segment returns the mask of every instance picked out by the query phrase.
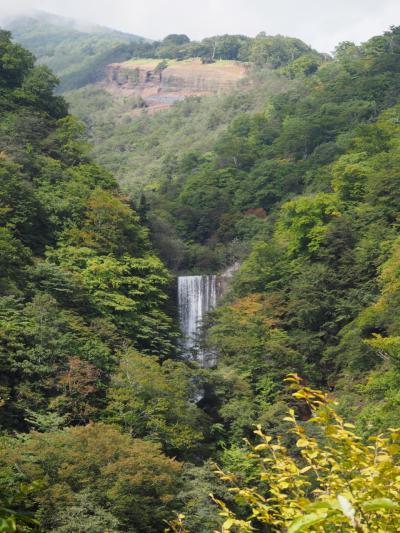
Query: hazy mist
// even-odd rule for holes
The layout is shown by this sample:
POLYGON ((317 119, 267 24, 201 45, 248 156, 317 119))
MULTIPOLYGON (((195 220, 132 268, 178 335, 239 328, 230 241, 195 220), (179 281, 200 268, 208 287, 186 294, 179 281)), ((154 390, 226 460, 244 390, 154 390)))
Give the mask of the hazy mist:
POLYGON ((263 30, 272 35, 278 33, 298 37, 322 51, 331 51, 337 43, 344 40, 363 41, 376 34, 381 33, 392 25, 400 25, 400 0, 338 0, 334 2, 326 0, 155 0, 149 2, 137 0, 0 0, 0 19, 13 14, 25 13, 33 9, 38 9, 75 18, 156 39, 162 38, 169 33, 187 33, 193 40, 212 35, 227 33, 240 33, 252 36, 263 30))

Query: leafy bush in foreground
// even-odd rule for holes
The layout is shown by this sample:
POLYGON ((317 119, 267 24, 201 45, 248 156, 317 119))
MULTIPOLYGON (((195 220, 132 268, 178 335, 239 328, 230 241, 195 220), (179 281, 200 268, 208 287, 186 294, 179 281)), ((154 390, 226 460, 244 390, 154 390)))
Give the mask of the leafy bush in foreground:
MULTIPOLYGON (((263 531, 295 533, 300 531, 329 532, 393 532, 400 531, 400 466, 398 462, 400 429, 392 429, 388 436, 378 435, 370 437, 365 444, 353 431, 354 427, 337 414, 333 401, 325 394, 302 385, 301 379, 293 373, 287 379, 297 391, 292 395, 300 402, 297 416, 292 408, 285 419, 292 427, 291 431, 296 440, 296 446, 292 453, 282 444, 280 438, 274 439, 263 432, 260 426, 255 432, 261 442, 255 445, 249 443, 250 457, 258 461, 259 483, 257 487, 238 485, 235 476, 217 469, 221 479, 228 483, 242 514, 244 508, 249 510, 247 518, 241 518, 222 501, 215 499, 220 507, 220 513, 224 520, 221 532, 240 532, 263 531)), ((184 516, 180 514, 171 531, 185 533, 184 516)))

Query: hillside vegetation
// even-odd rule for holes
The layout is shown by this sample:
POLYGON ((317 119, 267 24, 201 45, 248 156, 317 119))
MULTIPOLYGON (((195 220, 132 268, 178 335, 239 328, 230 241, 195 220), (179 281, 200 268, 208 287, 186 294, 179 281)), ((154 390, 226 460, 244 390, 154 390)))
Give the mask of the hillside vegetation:
POLYGON ((355 419, 359 431, 364 435, 399 425, 400 417, 397 390, 400 329, 397 318, 398 258, 400 104, 400 29, 394 28, 381 36, 375 37, 360 47, 345 42, 336 50, 336 60, 322 65, 316 73, 300 80, 285 92, 272 97, 260 113, 239 113, 216 142, 211 153, 192 152, 175 161, 174 166, 166 172, 159 191, 148 195, 151 207, 149 215, 161 254, 170 264, 176 260, 175 250, 184 250, 179 268, 199 268, 212 271, 237 259, 242 261, 229 302, 215 311, 207 335, 210 348, 220 354, 220 371, 237 380, 223 409, 225 422, 230 424, 232 434, 243 435, 257 419, 276 430, 276 410, 281 408, 286 394, 279 385, 286 372, 296 371, 315 384, 337 391, 344 411, 355 419))
POLYGON ((97 26, 90 26, 62 17, 39 12, 30 16, 22 16, 11 20, 5 25, 12 33, 15 40, 30 50, 41 63, 49 67, 61 80, 60 91, 81 87, 103 78, 106 65, 113 62, 123 61, 132 57, 136 47, 140 48, 141 44, 147 42, 144 38, 134 35, 124 33, 97 26))
POLYGON ((47 66, 36 66, 31 53, 12 41, 8 31, 0 34, 0 532, 100 533, 223 532, 399 532, 400 325, 399 320, 400 28, 395 27, 361 45, 340 43, 333 59, 323 58, 294 38, 225 36, 193 44, 184 36, 170 36, 159 43, 141 43, 151 58, 176 60, 197 46, 209 45, 203 61, 239 60, 247 49, 250 72, 245 84, 226 95, 189 98, 154 116, 92 84, 66 94, 89 127, 89 135, 106 166, 116 170, 125 193, 112 175, 93 158, 82 123, 69 114, 65 99, 54 93, 58 82, 47 66), (216 356, 215 368, 203 368, 180 354, 174 307, 172 272, 216 272, 237 260, 241 263, 228 296, 208 317, 201 343, 216 356))
POLYGON ((201 41, 192 41, 185 35, 169 35, 160 41, 153 41, 134 35, 121 32, 98 26, 94 26, 42 12, 38 12, 30 16, 19 16, 7 22, 6 29, 12 31, 15 40, 30 50, 40 62, 50 67, 60 77, 62 91, 80 88, 105 78, 107 64, 122 62, 134 58, 143 58, 165 60, 182 60, 194 58, 200 58, 206 65, 219 60, 232 60, 255 63, 260 66, 267 64, 274 68, 279 68, 303 56, 307 57, 307 69, 315 70, 317 63, 325 57, 318 53, 300 40, 282 36, 268 36, 262 32, 255 38, 238 35, 225 35, 206 38, 201 41))
POLYGON ((50 67, 61 79, 60 89, 70 104, 71 111, 84 121, 93 147, 93 155, 114 174, 125 189, 136 194, 148 185, 152 188, 159 183, 164 161, 183 154, 190 150, 210 151, 216 139, 238 113, 263 109, 269 95, 285 90, 293 77, 312 74, 321 63, 329 60, 328 56, 320 54, 298 39, 281 36, 271 36, 261 33, 255 38, 238 35, 225 35, 206 38, 200 42, 192 41, 185 35, 170 34, 161 41, 150 42, 104 28, 77 30, 77 23, 42 13, 35 19, 18 18, 9 25, 16 40, 24 45, 43 63, 50 67), (150 116, 153 103, 146 102, 150 90, 143 86, 138 89, 131 87, 135 72, 145 64, 144 72, 150 70, 166 76, 171 69, 171 79, 182 85, 183 89, 170 93, 164 90, 165 83, 156 85, 150 91, 157 107, 162 109, 176 102, 172 110, 165 112, 160 116, 150 116), (224 63, 239 62, 250 74, 235 90, 234 84, 224 90, 220 88, 224 63), (196 79, 203 76, 197 63, 203 62, 209 89, 190 88, 185 90, 185 77, 196 79), (123 75, 110 82, 110 67, 120 70, 123 75), (291 63, 289 76, 279 73, 291 63), (214 94, 219 98, 195 98, 214 94))
POLYGON ((264 81, 259 81, 252 87, 244 85, 226 95, 198 97, 189 97, 161 113, 150 115, 147 110, 141 108, 136 96, 110 95, 106 88, 99 86, 90 86, 65 94, 74 113, 82 119, 87 126, 89 138, 93 146, 93 155, 116 176, 124 189, 135 194, 146 189, 159 187, 166 168, 173 168, 177 159, 190 151, 208 152, 212 150, 219 136, 238 113, 264 109, 268 95, 284 91, 291 81, 281 78, 268 70, 264 75, 264 81))
MULTIPOLYGON (((171 499, 179 489, 180 464, 163 453, 157 437, 146 442, 138 437, 148 435, 148 429, 135 427, 134 437, 118 429, 119 379, 115 373, 115 405, 106 416, 111 377, 123 362, 138 361, 148 373, 145 356, 139 356, 137 350, 144 352, 153 364, 151 385, 159 378, 168 395, 172 393, 179 416, 187 416, 188 423, 200 427, 195 408, 185 391, 181 398, 179 392, 190 377, 190 370, 178 363, 166 365, 163 376, 157 357, 168 357, 174 350, 175 331, 168 310, 169 273, 151 249, 147 230, 120 191, 113 177, 89 157, 80 124, 68 114, 65 100, 52 94, 57 80, 45 66, 34 66, 33 56, 19 45, 11 44, 9 33, 2 31, 0 35, 0 217, 0 261, 1 265, 0 300, 0 446, 0 531, 15 531, 9 506, 19 508, 21 485, 40 479, 40 491, 26 504, 41 524, 40 530, 97 531, 102 527, 156 531, 163 519, 171 515, 171 499), (120 510, 108 511, 112 501, 120 501, 120 510), (77 470, 67 473, 64 466, 69 463, 77 470), (60 453, 54 464, 54 452, 63 449, 67 455, 60 453), (180 385, 170 383, 171 373, 180 385), (129 497, 122 505, 124 490, 129 497), (108 479, 106 488, 99 479, 108 479)), ((181 445, 178 430, 171 438, 171 448, 188 446, 187 426, 182 426, 181 445)), ((153 416, 153 434, 161 431, 153 416)))
MULTIPOLYGON (((85 27, 73 21, 39 12, 35 17, 18 17, 8 24, 14 35, 14 39, 24 45, 44 64, 50 67, 60 78, 60 89, 70 104, 72 112, 84 121, 93 149, 93 155, 114 174, 125 189, 136 194, 148 185, 152 188, 159 183, 165 161, 191 150, 207 151, 212 149, 217 136, 224 131, 236 114, 242 111, 256 111, 264 107, 268 95, 285 90, 289 82, 286 75, 283 79, 277 71, 289 63, 293 64, 291 77, 297 72, 311 73, 327 58, 313 50, 300 40, 281 36, 271 37, 262 32, 255 38, 225 35, 207 38, 200 42, 192 41, 185 35, 170 35, 161 41, 151 42, 134 36, 98 27, 85 27), (216 98, 195 98, 208 93, 201 90, 180 90, 164 98, 159 85, 153 89, 156 108, 164 109, 176 101, 173 111, 150 117, 146 100, 149 89, 132 90, 118 79, 110 83, 110 68, 114 65, 123 72, 128 68, 151 64, 154 71, 162 72, 199 57, 206 67, 216 63, 215 87, 208 94, 223 92, 216 98), (235 90, 234 86, 221 91, 218 65, 224 61, 239 61, 250 70, 250 86, 247 80, 235 90)), ((125 78, 132 78, 134 72, 125 78)))

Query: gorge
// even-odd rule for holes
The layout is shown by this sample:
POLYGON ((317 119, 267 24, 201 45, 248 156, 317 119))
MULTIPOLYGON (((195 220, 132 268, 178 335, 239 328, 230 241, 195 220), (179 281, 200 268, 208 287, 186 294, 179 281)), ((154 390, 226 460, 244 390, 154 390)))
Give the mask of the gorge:
POLYGON ((169 533, 337 531, 400 532, 400 271, 400 26, 359 45, 341 42, 329 59, 295 38, 260 33, 255 37, 221 35, 194 42, 184 35, 170 35, 159 42, 113 45, 104 33, 86 37, 30 24, 24 26, 27 43, 37 42, 29 53, 8 31, 0 31, 0 532, 57 533, 169 533), (229 87, 216 73, 238 63, 249 68, 245 79, 229 87), (53 93, 57 80, 47 67, 56 64, 63 84, 53 93), (117 65, 107 81, 99 76, 109 65, 117 65))

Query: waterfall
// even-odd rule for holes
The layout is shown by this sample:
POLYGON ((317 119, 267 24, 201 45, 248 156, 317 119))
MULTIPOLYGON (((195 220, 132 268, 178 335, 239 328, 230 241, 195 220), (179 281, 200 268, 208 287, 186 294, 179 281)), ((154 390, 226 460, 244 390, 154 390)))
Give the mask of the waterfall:
POLYGON ((178 277, 178 302, 180 329, 183 336, 183 353, 185 357, 190 358, 194 357, 204 366, 213 366, 216 362, 215 356, 201 350, 198 345, 199 338, 205 315, 215 307, 218 301, 228 290, 233 276, 241 264, 237 262, 219 275, 208 275, 182 276, 178 277))
POLYGON ((197 347, 198 338, 205 315, 216 306, 217 300, 217 277, 214 275, 199 275, 197 276, 180 276, 178 279, 178 302, 180 326, 183 337, 183 349, 185 357, 191 357, 196 351, 198 360, 206 367, 205 354, 197 347))

